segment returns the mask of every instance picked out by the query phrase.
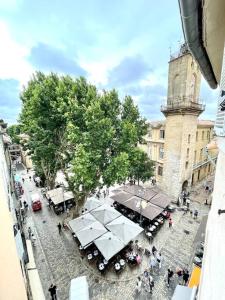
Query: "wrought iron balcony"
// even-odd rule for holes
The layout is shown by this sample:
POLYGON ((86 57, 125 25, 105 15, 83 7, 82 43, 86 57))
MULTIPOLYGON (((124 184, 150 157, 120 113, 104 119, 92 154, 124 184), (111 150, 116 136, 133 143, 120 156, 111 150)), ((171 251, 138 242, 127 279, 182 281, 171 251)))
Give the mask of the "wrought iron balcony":
POLYGON ((166 105, 161 105, 161 112, 167 114, 171 112, 183 113, 188 112, 193 112, 199 114, 204 111, 205 107, 205 105, 201 103, 200 99, 193 101, 193 97, 182 96, 184 97, 168 98, 167 103, 166 105))

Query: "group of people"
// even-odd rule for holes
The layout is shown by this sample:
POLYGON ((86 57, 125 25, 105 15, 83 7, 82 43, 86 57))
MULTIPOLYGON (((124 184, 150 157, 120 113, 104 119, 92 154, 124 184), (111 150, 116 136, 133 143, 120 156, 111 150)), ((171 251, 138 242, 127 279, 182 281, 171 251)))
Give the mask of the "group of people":
MULTIPOLYGON (((182 285, 181 284, 186 286, 188 282, 189 278, 190 274, 189 276, 189 271, 186 269, 176 268, 176 273, 178 281, 178 284, 182 285)), ((171 280, 173 277, 175 273, 171 268, 168 268, 167 273, 167 286, 170 287, 171 280)))

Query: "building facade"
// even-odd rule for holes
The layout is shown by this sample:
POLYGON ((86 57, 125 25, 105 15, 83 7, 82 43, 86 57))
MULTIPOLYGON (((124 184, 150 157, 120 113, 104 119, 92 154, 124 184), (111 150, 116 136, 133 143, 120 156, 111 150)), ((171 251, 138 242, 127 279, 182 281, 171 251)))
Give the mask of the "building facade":
POLYGON ((169 63, 168 86, 168 92, 166 105, 162 105, 161 110, 166 117, 166 121, 152 122, 149 123, 149 131, 145 138, 146 144, 140 146, 155 163, 155 177, 160 187, 173 197, 177 198, 183 190, 193 185, 204 178, 213 171, 213 166, 208 156, 209 154, 215 162, 217 153, 210 153, 206 153, 206 145, 210 142, 213 137, 214 133, 213 129, 214 125, 213 121, 198 120, 198 117, 204 109, 204 105, 200 103, 199 99, 200 81, 201 75, 198 67, 192 56, 186 47, 182 46, 178 54, 172 56, 169 63))

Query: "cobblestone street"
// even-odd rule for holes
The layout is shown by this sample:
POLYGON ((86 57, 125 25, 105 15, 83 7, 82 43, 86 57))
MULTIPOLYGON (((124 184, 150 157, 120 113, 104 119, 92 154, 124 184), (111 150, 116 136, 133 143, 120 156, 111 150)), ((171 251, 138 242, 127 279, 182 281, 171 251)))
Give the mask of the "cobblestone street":
MULTIPOLYGON (((167 272, 167 268, 170 267, 174 270, 178 266, 182 268, 186 267, 190 269, 193 252, 193 244, 202 216, 206 215, 209 207, 198 202, 191 202, 191 209, 198 209, 199 213, 199 220, 194 220, 189 213, 184 215, 182 211, 177 211, 172 214, 174 226, 169 230, 167 221, 157 234, 154 240, 154 245, 162 252, 162 267, 159 273, 157 270, 153 275, 155 284, 152 296, 143 289, 140 295, 135 295, 135 287, 137 276, 142 275, 145 268, 148 268, 149 259, 144 256, 141 266, 131 269, 128 265, 122 274, 117 275, 110 271, 105 276, 101 276, 94 265, 88 264, 86 258, 82 259, 79 251, 69 231, 62 231, 61 236, 58 232, 57 223, 65 218, 65 215, 57 216, 53 211, 48 208, 45 200, 43 200, 43 210, 33 213, 30 208, 27 216, 26 227, 30 225, 37 238, 36 247, 33 248, 37 267, 38 268, 46 299, 50 299, 48 289, 51 283, 57 284, 58 290, 58 300, 67 300, 69 291, 70 280, 78 276, 86 275, 88 280, 90 291, 91 300, 119 300, 138 299, 142 300, 149 299, 162 300, 171 299, 176 283, 175 277, 169 289, 165 282, 165 276, 167 272)), ((30 193, 37 191, 33 181, 29 180, 29 176, 24 170, 19 173, 25 179, 24 188, 25 192, 24 196, 30 206, 30 193)), ((138 238, 145 247, 152 247, 142 234, 138 238)))

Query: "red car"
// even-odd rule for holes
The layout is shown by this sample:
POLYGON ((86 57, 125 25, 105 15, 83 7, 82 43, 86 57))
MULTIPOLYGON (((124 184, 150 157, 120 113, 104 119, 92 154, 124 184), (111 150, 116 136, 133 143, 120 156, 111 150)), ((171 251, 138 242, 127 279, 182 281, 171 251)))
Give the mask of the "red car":
POLYGON ((42 203, 41 203, 39 194, 32 194, 31 197, 32 202, 31 200, 32 209, 33 211, 37 211, 42 209, 42 203))

